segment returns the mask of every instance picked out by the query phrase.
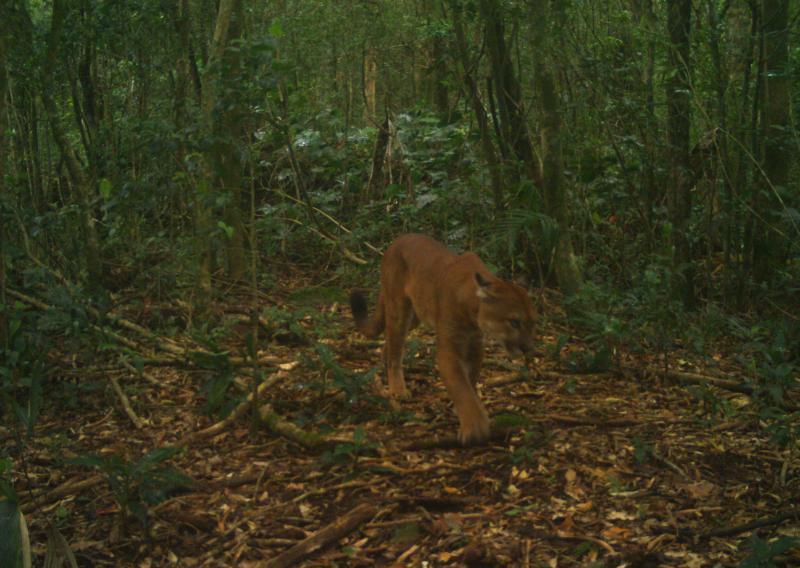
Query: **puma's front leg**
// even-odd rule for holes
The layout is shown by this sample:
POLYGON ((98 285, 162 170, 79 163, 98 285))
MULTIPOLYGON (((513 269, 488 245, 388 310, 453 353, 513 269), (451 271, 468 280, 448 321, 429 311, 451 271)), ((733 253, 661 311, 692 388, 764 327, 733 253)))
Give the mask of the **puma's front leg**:
POLYGON ((472 371, 470 358, 460 353, 446 342, 440 341, 437 351, 437 364, 440 372, 450 396, 454 403, 460 426, 459 431, 459 441, 465 445, 484 442, 488 440, 490 435, 489 419, 486 410, 477 395, 472 383, 473 376, 477 371, 472 371))

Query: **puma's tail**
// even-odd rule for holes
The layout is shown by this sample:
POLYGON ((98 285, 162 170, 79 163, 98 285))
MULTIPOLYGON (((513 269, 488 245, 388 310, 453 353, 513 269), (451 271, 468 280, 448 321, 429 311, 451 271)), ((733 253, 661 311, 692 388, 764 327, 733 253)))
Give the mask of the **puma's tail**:
POLYGON ((370 317, 368 311, 368 306, 366 298, 362 292, 355 290, 350 294, 350 304, 357 329, 368 338, 375 339, 383 332, 385 325, 384 309, 382 297, 379 297, 378 305, 374 314, 370 317))

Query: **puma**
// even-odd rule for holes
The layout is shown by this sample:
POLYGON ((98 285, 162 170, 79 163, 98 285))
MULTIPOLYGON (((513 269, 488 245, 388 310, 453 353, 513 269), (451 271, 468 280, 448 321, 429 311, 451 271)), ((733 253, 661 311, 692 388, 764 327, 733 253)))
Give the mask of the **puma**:
POLYGON ((398 237, 388 248, 382 257, 380 287, 377 311, 369 317, 365 295, 354 290, 349 298, 357 329, 369 338, 376 338, 385 331, 383 362, 387 376, 390 396, 400 398, 408 396, 402 365, 403 352, 406 335, 421 321, 436 332, 437 366, 455 407, 459 422, 459 441, 465 445, 485 442, 490 436, 489 418, 475 388, 483 357, 483 335, 503 343, 511 356, 526 354, 532 349, 535 314, 532 302, 524 288, 494 276, 476 254, 469 252, 457 255, 435 240, 421 234, 407 234, 398 237))

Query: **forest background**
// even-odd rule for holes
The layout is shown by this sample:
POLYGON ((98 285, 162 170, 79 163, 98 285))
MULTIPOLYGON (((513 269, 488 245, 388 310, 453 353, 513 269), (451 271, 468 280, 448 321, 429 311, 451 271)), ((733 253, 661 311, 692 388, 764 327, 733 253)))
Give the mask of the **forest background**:
MULTIPOLYGON (((248 331, 241 357, 258 360, 259 342, 294 336, 325 337, 299 328, 307 313, 296 304, 268 300, 295 289, 295 298, 344 302, 349 287, 376 285, 380 251, 400 232, 424 232, 459 250, 474 250, 503 277, 523 276, 534 285, 543 317, 563 326, 547 356, 567 367, 595 372, 619 367, 627 357, 638 357, 667 372, 688 358, 713 368, 722 360, 735 367, 753 401, 754 419, 780 448, 796 448, 800 425, 789 392, 796 386, 800 364, 800 133, 800 2, 792 0, 340 0, 178 0, 174 1, 7 0, 0 4, 0 389, 3 402, 1 435, 17 441, 0 453, 5 504, 20 502, 14 481, 43 409, 59 408, 70 397, 60 391, 65 368, 113 361, 143 370, 146 356, 109 330, 134 311, 152 338, 186 336, 215 357, 224 352, 225 309, 238 310, 248 331), (565 350, 572 338, 581 338, 581 350, 565 350)), ((234 378, 217 359, 205 360, 223 380, 204 392, 226 411, 234 407, 234 378)), ((256 397, 265 374, 253 371, 248 392, 256 397)), ((708 400, 713 413, 732 411, 708 400)))

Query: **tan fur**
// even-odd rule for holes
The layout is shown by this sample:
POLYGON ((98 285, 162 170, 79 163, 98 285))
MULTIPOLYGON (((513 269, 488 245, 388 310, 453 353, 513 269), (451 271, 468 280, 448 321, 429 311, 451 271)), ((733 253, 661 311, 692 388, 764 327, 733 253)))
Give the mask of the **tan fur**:
POLYGON ((381 284, 377 311, 369 318, 365 298, 358 291, 351 294, 351 306, 358 329, 372 339, 385 330, 386 336, 383 354, 390 395, 397 397, 408 396, 402 366, 403 348, 407 333, 421 321, 435 330, 437 337, 437 365, 454 405, 460 423, 459 440, 464 444, 485 442, 490 436, 488 415, 475 390, 483 356, 483 335, 503 342, 511 355, 528 352, 532 348, 535 313, 529 296, 522 287, 494 276, 474 253, 455 254, 440 243, 424 235, 408 234, 397 238, 384 253, 381 268, 381 284))

